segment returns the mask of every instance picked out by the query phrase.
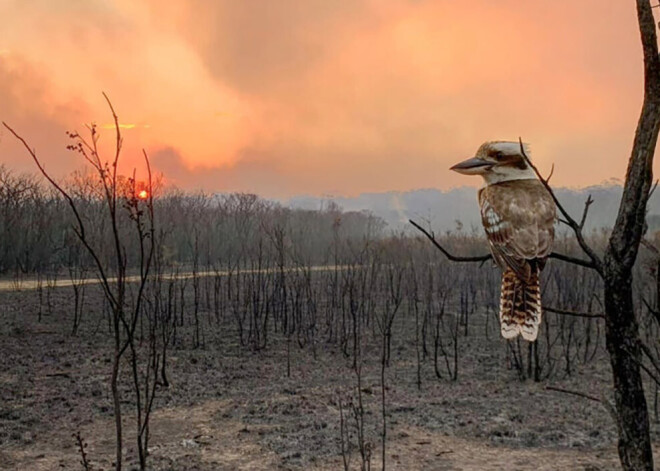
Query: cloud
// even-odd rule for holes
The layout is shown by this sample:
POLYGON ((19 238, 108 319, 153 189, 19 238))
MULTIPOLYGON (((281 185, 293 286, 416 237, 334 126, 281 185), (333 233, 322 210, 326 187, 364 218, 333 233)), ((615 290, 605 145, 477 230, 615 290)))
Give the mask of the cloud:
POLYGON ((168 147, 153 151, 150 156, 152 168, 163 175, 166 183, 182 188, 212 192, 220 191, 225 192, 237 191, 244 192, 254 192, 253 188, 259 188, 262 194, 273 196, 286 195, 291 194, 286 189, 292 187, 296 178, 289 174, 281 172, 276 162, 271 159, 264 159, 258 152, 244 151, 241 157, 236 163, 219 166, 205 166, 189 167, 178 150, 168 147))
POLYGON ((203 56, 206 65, 214 76, 240 90, 257 94, 266 93, 274 89, 295 87, 310 69, 325 61, 341 45, 344 34, 355 25, 357 19, 364 18, 369 9, 367 2, 360 0, 348 2, 329 2, 325 0, 280 0, 276 2, 265 2, 257 0, 230 1, 191 0, 186 2, 176 1, 164 6, 163 2, 149 1, 153 17, 160 18, 160 25, 185 36, 203 56))
POLYGON ((0 27, 6 32, 0 50, 38 71, 46 84, 36 98, 26 89, 1 88, 0 100, 13 100, 15 110, 32 110, 42 118, 70 128, 91 121, 108 123, 108 111, 99 91, 108 91, 125 127, 126 162, 138 162, 143 146, 183 186, 222 190, 236 189, 283 197, 298 193, 341 194, 429 187, 450 187, 475 182, 455 176, 446 168, 475 150, 483 140, 523 138, 532 143, 541 169, 556 163, 555 182, 560 185, 588 185, 623 174, 641 101, 641 57, 634 7, 622 1, 603 7, 601 2, 498 1, 442 2, 427 0, 356 0, 349 2, 282 0, 273 3, 259 0, 174 0, 170 2, 120 0, 86 1, 11 1, 0 4, 0 27), (56 102, 79 112, 53 117, 56 102))
MULTIPOLYGON (((70 123, 77 122, 86 109, 86 104, 77 100, 53 100, 48 77, 24 61, 13 57, 0 57, 0 89, 5 92, 0 94, 0 118, 26 139, 37 153, 47 169, 59 177, 77 168, 76 158, 64 148, 69 143, 65 133, 70 123)), ((24 148, 3 126, 0 130, 0 163, 7 164, 11 168, 21 172, 35 172, 36 167, 24 148)))
MULTIPOLYGON (((90 2, 80 0, 71 2, 37 0, 29 2, 0 2, 0 26, 4 33, 0 48, 11 50, 10 59, 38 72, 44 82, 40 85, 40 95, 35 95, 25 88, 3 88, 0 93, 3 97, 28 110, 38 110, 44 103, 76 103, 81 113, 56 118, 68 129, 83 129, 84 123, 99 122, 106 125, 112 117, 100 92, 107 91, 125 131, 123 160, 127 168, 140 163, 142 148, 150 149, 168 145, 185 149, 187 165, 198 165, 212 161, 219 166, 233 161, 239 150, 249 143, 247 136, 251 134, 249 104, 237 93, 212 78, 188 43, 175 34, 164 33, 150 26, 150 17, 144 7, 135 2, 108 1, 90 2), (132 123, 149 123, 131 128, 132 123)), ((112 130, 102 132, 101 145, 104 151, 111 153, 114 142, 112 130)), ((61 143, 44 138, 45 147, 59 147, 61 143)), ((5 109, 0 109, 1 118, 8 120, 12 117, 5 109)), ((51 111, 45 107, 40 118, 51 111)))
POLYGON ((239 90, 258 103, 255 131, 250 145, 298 176, 297 191, 350 192, 461 184, 445 168, 490 138, 516 139, 521 135, 533 142, 542 166, 557 163, 557 179, 566 184, 594 183, 624 171, 627 149, 637 116, 641 63, 633 8, 619 3, 603 11, 596 1, 552 7, 545 2, 502 2, 356 1, 342 7, 321 6, 318 2, 287 2, 261 10, 251 2, 200 1, 174 3, 174 18, 164 15, 164 23, 187 37, 214 78, 239 90), (607 165, 582 164, 589 157, 607 161, 607 165))

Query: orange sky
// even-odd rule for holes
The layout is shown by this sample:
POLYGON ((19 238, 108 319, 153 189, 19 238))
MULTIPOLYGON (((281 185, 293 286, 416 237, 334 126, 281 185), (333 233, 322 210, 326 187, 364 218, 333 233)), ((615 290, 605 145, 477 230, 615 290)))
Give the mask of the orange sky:
MULTIPOLYGON (((167 180, 189 189, 254 192, 274 198, 297 194, 334 195, 434 187, 443 189, 481 182, 450 172, 448 166, 472 154, 483 140, 523 138, 532 145, 534 159, 543 170, 555 163, 554 185, 583 186, 623 176, 641 103, 642 61, 633 2, 582 0, 471 0, 217 0, 0 0, 0 117, 29 139, 51 171, 61 176, 82 165, 79 157, 67 152, 65 130, 81 129, 92 120, 103 126, 111 120, 100 91, 108 93, 125 127, 125 162, 134 165, 143 146, 167 180)), ((4 129, 0 134, 0 162, 20 171, 34 171, 32 164, 4 129)), ((112 142, 112 130, 103 130, 103 141, 112 142)))

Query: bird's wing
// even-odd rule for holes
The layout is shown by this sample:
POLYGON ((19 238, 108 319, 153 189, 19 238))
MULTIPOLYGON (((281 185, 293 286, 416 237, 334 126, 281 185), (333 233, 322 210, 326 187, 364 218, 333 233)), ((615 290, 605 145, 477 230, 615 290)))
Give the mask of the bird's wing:
POLYGON ((550 254, 554 237, 555 205, 547 191, 538 180, 519 180, 487 186, 479 192, 482 220, 493 256, 501 268, 510 267, 521 280, 528 280, 531 275, 530 260, 544 259, 550 254))

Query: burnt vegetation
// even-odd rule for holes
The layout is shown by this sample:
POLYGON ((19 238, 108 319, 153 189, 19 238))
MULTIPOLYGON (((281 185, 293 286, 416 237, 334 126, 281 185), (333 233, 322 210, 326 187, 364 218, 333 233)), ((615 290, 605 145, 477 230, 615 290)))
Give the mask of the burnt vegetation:
MULTIPOLYGON (((200 455, 172 453, 158 447, 152 416, 169 407, 192 407, 221 397, 232 407, 218 405, 210 421, 223 429, 239 422, 238 438, 257 431, 255 441, 281 458, 284 467, 309 470, 325 460, 346 470, 397 467, 404 441, 415 430, 439 431, 516 447, 564 446, 591 449, 618 443, 619 462, 627 470, 653 469, 652 442, 659 422, 660 348, 660 235, 645 232, 646 203, 652 190, 651 165, 660 124, 660 64, 651 5, 637 0, 645 63, 645 100, 632 151, 616 226, 584 234, 590 199, 582 216, 573 218, 558 205, 566 231, 560 231, 543 278, 543 322, 537 342, 502 341, 498 317, 499 271, 493 268, 483 235, 458 229, 438 235, 418 220, 408 233, 394 233, 369 213, 344 212, 333 204, 315 211, 293 210, 249 194, 207 195, 163 187, 153 175, 122 177, 118 172, 122 141, 118 119, 108 100, 116 126, 115 154, 105 160, 97 150, 98 130, 91 125, 85 135, 72 132, 70 149, 83 157, 88 169, 56 182, 45 172, 35 151, 9 126, 36 163, 45 180, 0 166, 0 270, 5 280, 0 295, 0 352, 5 360, 0 367, 0 467, 29 468, 31 464, 6 450, 28 448, 57 426, 64 429, 72 461, 60 458, 59 467, 77 463, 83 469, 112 468, 178 469, 200 455), (99 421, 113 428, 114 459, 99 430, 90 425, 99 421)), ((199 448, 219 439, 202 433, 181 441, 182 448, 199 448)), ((209 461, 189 469, 216 469, 222 462, 209 461)), ((434 452, 435 461, 453 453, 452 449, 434 452)))

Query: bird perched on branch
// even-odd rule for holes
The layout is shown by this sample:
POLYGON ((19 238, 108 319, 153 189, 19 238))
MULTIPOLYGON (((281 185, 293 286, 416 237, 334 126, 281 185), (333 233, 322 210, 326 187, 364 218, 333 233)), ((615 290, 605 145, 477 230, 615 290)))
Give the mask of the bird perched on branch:
POLYGON ((474 157, 454 165, 451 170, 468 175, 481 175, 485 181, 485 186, 479 190, 478 195, 482 220, 493 258, 502 271, 500 302, 500 319, 502 336, 508 340, 520 334, 527 342, 536 340, 542 315, 540 281, 540 273, 552 249, 556 211, 554 202, 548 191, 539 180, 528 162, 529 152, 527 146, 517 142, 493 141, 482 144, 474 157))

